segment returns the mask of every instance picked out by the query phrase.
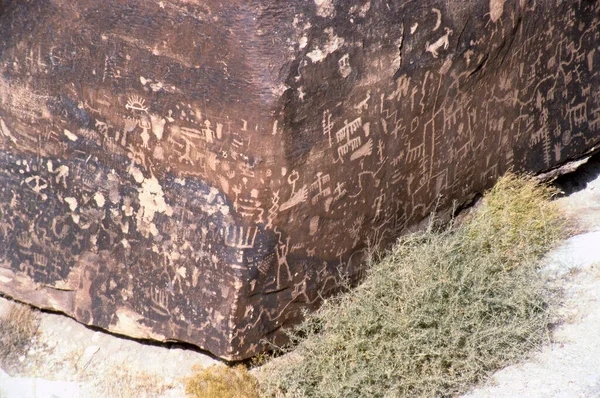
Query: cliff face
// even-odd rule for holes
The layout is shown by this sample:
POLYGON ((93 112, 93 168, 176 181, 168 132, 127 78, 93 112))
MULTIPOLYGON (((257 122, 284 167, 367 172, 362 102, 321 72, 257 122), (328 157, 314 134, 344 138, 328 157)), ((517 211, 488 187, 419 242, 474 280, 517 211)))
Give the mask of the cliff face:
POLYGON ((404 231, 422 221, 433 210, 464 202, 493 183, 506 170, 541 172, 592 149, 600 140, 600 3, 591 1, 511 1, 495 0, 402 2, 377 0, 251 1, 142 0, 0 1, 0 291, 23 301, 64 312, 80 321, 134 337, 187 341, 228 359, 244 359, 264 349, 260 339, 281 339, 281 327, 298 321, 304 308, 313 308, 338 286, 340 273, 360 279, 367 246, 385 247, 404 231))

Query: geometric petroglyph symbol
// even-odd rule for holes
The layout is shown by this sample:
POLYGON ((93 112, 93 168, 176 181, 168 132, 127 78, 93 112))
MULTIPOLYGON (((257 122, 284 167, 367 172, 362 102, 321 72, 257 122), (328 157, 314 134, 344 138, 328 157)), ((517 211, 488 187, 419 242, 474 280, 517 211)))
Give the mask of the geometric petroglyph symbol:
POLYGON ((356 282, 364 275, 363 255, 370 247, 387 248, 400 234, 424 223, 437 208, 441 214, 485 191, 507 170, 534 172, 552 169, 568 159, 576 159, 600 144, 600 1, 451 0, 391 1, 344 0, 290 1, 255 0, 250 7, 221 7, 221 0, 170 0, 157 12, 156 2, 135 2, 81 0, 73 1, 19 2, 19 7, 0 7, 1 66, 0 70, 0 269, 22 275, 0 286, 24 301, 36 301, 90 324, 134 336, 192 343, 227 359, 246 359, 265 349, 264 339, 283 344, 284 329, 301 320, 302 311, 340 288, 340 276, 356 282))
POLYGON ((225 239, 225 245, 231 247, 239 249, 250 249, 254 247, 255 239, 258 232, 258 227, 248 227, 233 225, 231 225, 226 228, 225 239))

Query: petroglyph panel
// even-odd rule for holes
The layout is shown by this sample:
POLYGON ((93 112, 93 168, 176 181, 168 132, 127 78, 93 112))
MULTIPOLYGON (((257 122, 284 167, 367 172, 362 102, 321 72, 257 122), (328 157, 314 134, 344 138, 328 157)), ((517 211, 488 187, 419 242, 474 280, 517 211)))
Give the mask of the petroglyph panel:
POLYGON ((463 204, 488 187, 508 169, 533 172, 547 170, 595 148, 600 139, 600 3, 589 1, 484 0, 403 2, 370 0, 281 2, 272 0, 234 1, 167 0, 0 2, 0 291, 38 306, 65 312, 79 321, 131 336, 193 343, 226 359, 244 359, 265 349, 264 340, 282 342, 282 328, 298 322, 304 309, 312 309, 340 287, 340 275, 360 280, 368 245, 384 249, 401 234, 422 223, 432 211, 463 204))

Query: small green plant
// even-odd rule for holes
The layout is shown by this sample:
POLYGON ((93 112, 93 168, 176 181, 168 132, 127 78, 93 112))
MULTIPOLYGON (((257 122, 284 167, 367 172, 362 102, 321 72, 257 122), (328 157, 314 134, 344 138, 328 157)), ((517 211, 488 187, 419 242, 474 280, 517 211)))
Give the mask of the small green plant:
POLYGON ((259 398, 258 384, 255 378, 249 374, 246 368, 241 365, 231 368, 224 365, 214 365, 207 368, 195 368, 195 374, 185 379, 186 394, 192 397, 203 398, 259 398))
POLYGON ((25 354, 33 343, 38 331, 39 323, 39 313, 30 307, 19 303, 11 303, 9 308, 5 315, 0 318, 0 364, 6 367, 12 367, 17 365, 19 357, 25 354))
POLYGON ((264 352, 258 354, 250 359, 250 361, 249 365, 251 369, 259 367, 267 363, 273 357, 272 353, 264 352))
POLYGON ((382 259, 373 263, 364 282, 355 289, 329 300, 291 333, 294 351, 265 365, 258 374, 264 397, 445 397, 463 393, 494 371, 517 360, 544 341, 548 330, 548 304, 543 281, 537 271, 540 256, 565 235, 565 222, 556 205, 550 201, 552 190, 530 178, 508 174, 486 195, 480 208, 460 225, 439 231, 427 231, 402 237, 394 248, 382 259))

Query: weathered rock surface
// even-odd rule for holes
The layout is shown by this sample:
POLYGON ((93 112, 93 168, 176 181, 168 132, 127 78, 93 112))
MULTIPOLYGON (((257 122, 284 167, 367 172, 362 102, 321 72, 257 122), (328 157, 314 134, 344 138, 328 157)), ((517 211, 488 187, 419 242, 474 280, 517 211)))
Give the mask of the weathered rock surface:
POLYGON ((435 209, 462 203, 489 186, 507 169, 541 172, 590 150, 600 141, 600 2, 588 1, 473 0, 408 2, 376 0, 279 2, 272 0, 236 1, 196 0, 128 1, 0 0, 0 291, 28 303, 65 312, 79 321, 136 337, 188 341, 229 360, 248 357, 264 349, 260 339, 281 337, 281 327, 298 321, 303 308, 314 308, 322 297, 337 289, 339 271, 358 279, 368 244, 382 248, 435 209))

